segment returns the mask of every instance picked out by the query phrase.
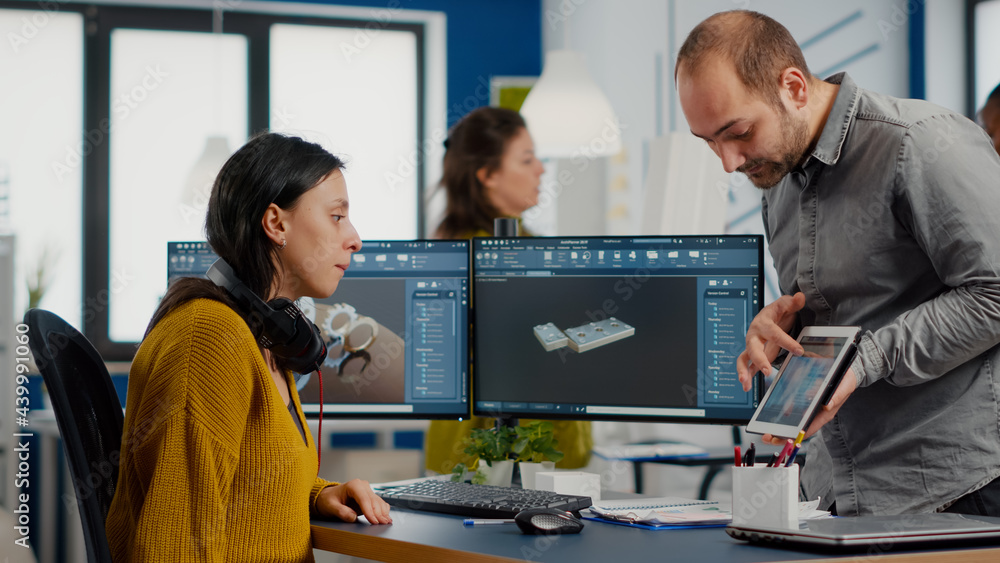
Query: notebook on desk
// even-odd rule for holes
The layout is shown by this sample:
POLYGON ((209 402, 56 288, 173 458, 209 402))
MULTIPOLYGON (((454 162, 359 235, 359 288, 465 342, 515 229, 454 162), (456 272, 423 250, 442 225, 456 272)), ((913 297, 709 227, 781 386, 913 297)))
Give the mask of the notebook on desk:
POLYGON ((727 526, 726 533, 737 539, 772 546, 780 545, 825 548, 860 549, 877 549, 881 552, 917 547, 930 547, 937 544, 994 544, 1000 542, 1000 518, 943 513, 932 514, 847 517, 805 521, 801 522, 799 529, 779 529, 755 527, 748 524, 727 526))

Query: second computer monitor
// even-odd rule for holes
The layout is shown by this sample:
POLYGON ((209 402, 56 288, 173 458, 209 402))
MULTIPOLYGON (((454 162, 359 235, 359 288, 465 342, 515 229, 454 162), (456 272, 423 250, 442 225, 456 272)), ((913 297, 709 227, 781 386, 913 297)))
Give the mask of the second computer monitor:
POLYGON ((473 385, 475 413, 482 416, 745 424, 752 416, 761 395, 759 380, 745 393, 736 376, 735 360, 744 347, 747 327, 759 309, 763 274, 763 239, 758 235, 704 237, 552 238, 475 239, 473 243, 474 353, 473 385))

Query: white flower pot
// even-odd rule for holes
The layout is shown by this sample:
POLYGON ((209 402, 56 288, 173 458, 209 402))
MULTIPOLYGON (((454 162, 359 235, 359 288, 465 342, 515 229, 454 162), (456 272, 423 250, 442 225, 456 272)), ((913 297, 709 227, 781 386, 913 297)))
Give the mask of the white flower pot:
POLYGON ((485 461, 480 460, 478 467, 478 471, 484 475, 486 480, 484 484, 498 486, 510 487, 512 483, 514 462, 510 460, 496 461, 492 462, 492 466, 487 465, 485 461))
POLYGON ((535 476, 537 472, 554 471, 555 467, 555 463, 551 461, 539 462, 541 463, 527 462, 518 462, 521 479, 521 486, 525 489, 535 489, 535 476))

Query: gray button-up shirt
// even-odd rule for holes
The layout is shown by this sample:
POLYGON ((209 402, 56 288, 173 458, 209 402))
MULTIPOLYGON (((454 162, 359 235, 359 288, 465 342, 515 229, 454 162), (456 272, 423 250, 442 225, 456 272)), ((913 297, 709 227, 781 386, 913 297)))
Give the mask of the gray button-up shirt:
POLYGON ((816 147, 806 161, 763 196, 764 225, 783 295, 803 291, 807 301, 799 319, 802 325, 859 325, 865 330, 854 367, 860 385, 812 445, 804 470, 831 483, 839 514, 887 514, 938 511, 1000 476, 1000 182, 1000 160, 984 132, 967 118, 923 101, 897 99, 862 90, 844 73, 827 80, 841 86, 816 147))

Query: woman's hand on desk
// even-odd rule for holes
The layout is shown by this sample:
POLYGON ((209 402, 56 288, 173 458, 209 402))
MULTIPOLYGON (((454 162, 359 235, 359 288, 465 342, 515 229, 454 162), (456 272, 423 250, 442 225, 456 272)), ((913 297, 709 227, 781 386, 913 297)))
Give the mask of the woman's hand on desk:
POLYGON ((316 509, 321 515, 334 517, 347 522, 353 522, 357 520, 359 510, 371 524, 391 524, 392 520, 389 514, 390 508, 388 504, 374 493, 367 481, 354 479, 347 482, 323 489, 316 500, 316 509))

